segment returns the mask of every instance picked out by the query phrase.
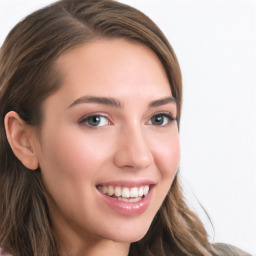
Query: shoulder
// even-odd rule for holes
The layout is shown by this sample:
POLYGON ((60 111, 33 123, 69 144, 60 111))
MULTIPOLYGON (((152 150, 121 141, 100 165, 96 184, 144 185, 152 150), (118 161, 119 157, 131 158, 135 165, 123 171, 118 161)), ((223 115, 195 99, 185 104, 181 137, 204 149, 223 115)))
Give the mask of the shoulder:
POLYGON ((220 243, 215 243, 217 244, 213 244, 214 249, 218 252, 218 255, 223 256, 252 256, 249 253, 245 252, 238 248, 234 246, 228 244, 220 243))
POLYGON ((7 253, 0 247, 0 256, 11 256, 11 255, 7 253))

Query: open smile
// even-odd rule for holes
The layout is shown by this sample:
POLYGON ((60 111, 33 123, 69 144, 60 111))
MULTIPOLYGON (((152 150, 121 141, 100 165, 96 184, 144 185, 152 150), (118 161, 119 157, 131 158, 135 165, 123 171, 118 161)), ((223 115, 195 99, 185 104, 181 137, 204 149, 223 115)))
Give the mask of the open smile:
POLYGON ((138 187, 126 187, 107 185, 98 185, 97 188, 100 192, 108 196, 116 199, 121 201, 130 202, 137 202, 141 200, 148 194, 150 189, 150 185, 146 185, 138 187))
POLYGON ((101 184, 97 185, 97 189, 100 193, 101 197, 106 204, 114 210, 124 215, 137 215, 143 213, 148 207, 151 201, 154 185, 150 184, 135 186, 109 185, 101 184))

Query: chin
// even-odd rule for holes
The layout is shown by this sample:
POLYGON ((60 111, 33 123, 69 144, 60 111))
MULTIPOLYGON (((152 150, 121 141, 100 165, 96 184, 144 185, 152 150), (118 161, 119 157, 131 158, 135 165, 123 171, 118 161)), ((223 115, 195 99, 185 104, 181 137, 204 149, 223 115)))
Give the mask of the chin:
POLYGON ((147 233, 142 233, 140 234, 126 234, 121 237, 122 236, 116 237, 115 236, 112 240, 116 242, 123 243, 130 243, 128 244, 140 241, 146 234, 147 233))
POLYGON ((131 243, 139 241, 145 236, 148 231, 149 227, 138 228, 138 227, 131 226, 130 228, 124 229, 120 229, 114 233, 110 232, 113 234, 109 234, 108 238, 113 241, 123 243, 131 243))

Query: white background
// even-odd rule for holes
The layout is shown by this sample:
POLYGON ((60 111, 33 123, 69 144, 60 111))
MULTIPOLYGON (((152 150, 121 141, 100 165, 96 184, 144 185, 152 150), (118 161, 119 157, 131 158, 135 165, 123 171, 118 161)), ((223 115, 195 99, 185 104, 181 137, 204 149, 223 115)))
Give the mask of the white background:
MULTIPOLYGON (((256 119, 256 8, 256 0, 165 0, 160 1, 146 0, 121 0, 140 9, 153 19, 165 33, 177 54, 183 74, 184 92, 184 100, 181 127, 181 143, 182 157, 180 166, 182 179, 188 200, 199 214, 203 220, 211 236, 211 241, 230 243, 256 255, 256 119), (195 198, 199 200, 210 216, 215 230, 215 236, 206 217, 195 198)), ((8 32, 19 20, 32 11, 54 1, 46 0, 0 0, 0 46, 8 32)))

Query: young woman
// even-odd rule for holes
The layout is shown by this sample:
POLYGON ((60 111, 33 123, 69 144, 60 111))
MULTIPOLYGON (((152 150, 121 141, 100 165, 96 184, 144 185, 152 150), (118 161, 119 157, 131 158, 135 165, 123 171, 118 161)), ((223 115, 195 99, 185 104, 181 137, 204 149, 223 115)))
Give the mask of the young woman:
POLYGON ((249 255, 233 247, 225 245, 210 245, 206 232, 198 217, 186 206, 179 181, 179 136, 178 132, 182 98, 181 74, 177 59, 168 41, 156 25, 142 13, 128 6, 109 0, 63 0, 30 15, 16 26, 7 37, 0 51, 0 113, 1 117, 0 134, 0 202, 0 255, 31 256, 42 256, 145 255, 249 255))

